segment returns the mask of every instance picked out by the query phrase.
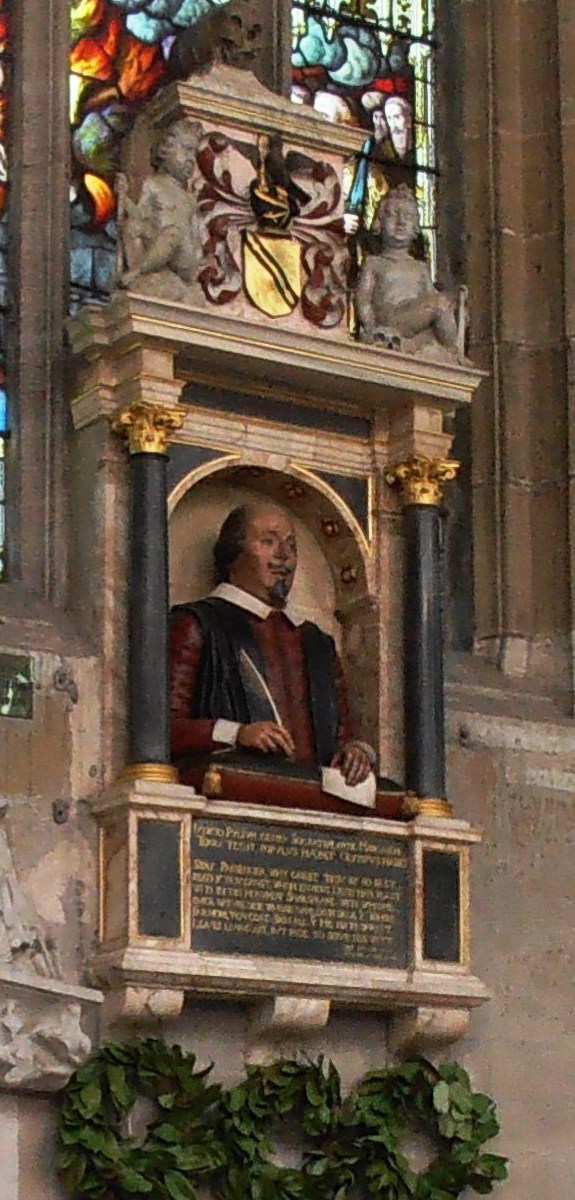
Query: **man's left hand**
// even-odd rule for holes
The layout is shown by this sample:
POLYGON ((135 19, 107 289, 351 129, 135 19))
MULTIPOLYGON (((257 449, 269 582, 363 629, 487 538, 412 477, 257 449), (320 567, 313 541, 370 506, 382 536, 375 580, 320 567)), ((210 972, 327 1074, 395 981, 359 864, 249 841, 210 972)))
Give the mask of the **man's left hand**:
POLYGON ((345 745, 335 756, 331 763, 332 767, 339 767, 347 784, 351 786, 364 782, 372 769, 372 764, 368 755, 363 747, 359 743, 350 742, 345 745))

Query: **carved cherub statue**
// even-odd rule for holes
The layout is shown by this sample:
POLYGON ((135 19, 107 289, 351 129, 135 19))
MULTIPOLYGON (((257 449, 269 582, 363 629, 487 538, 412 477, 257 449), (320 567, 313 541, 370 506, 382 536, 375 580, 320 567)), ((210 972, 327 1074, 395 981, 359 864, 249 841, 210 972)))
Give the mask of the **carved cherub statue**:
POLYGON ((456 297, 440 292, 433 284, 427 264, 411 257, 409 249, 420 229, 417 205, 413 192, 407 185, 402 184, 389 192, 380 203, 373 230, 381 237, 381 252, 369 256, 361 267, 356 292, 357 313, 361 341, 445 361, 465 362, 464 342, 467 319, 466 303, 467 289, 462 287, 456 297))
POLYGON ((128 197, 126 176, 120 175, 117 181, 121 260, 118 285, 170 300, 184 300, 192 297, 201 257, 201 243, 193 183, 196 166, 196 153, 204 130, 199 122, 180 119, 169 128, 156 146, 151 158, 153 172, 144 179, 139 200, 136 204, 128 197))

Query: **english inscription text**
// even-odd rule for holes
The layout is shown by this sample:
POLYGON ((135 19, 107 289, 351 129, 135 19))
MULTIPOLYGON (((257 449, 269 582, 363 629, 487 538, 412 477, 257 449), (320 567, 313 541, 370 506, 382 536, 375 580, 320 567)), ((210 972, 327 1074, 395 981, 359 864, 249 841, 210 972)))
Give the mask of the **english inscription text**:
POLYGON ((407 966, 409 931, 409 865, 407 844, 401 839, 385 835, 332 833, 257 822, 202 818, 194 821, 192 857, 193 949, 345 961, 397 968, 407 966))

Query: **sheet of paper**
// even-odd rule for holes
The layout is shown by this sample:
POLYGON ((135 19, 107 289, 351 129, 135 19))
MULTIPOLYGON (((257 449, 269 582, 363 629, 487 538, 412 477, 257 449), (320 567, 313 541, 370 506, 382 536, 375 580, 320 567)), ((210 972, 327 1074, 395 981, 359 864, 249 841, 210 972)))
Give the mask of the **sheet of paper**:
POLYGON ((375 776, 372 771, 364 782, 353 786, 347 784, 339 768, 333 767, 321 767, 321 785, 322 791, 363 807, 370 808, 375 807, 376 793, 376 781, 375 776))

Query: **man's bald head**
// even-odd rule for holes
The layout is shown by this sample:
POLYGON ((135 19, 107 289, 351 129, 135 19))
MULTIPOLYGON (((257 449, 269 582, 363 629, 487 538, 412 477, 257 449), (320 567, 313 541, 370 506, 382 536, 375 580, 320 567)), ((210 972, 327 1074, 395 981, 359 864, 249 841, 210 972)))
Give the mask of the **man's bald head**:
POLYGON ((229 513, 222 526, 213 551, 218 582, 228 581, 270 604, 282 607, 290 591, 297 562, 297 551, 294 525, 290 515, 284 508, 270 501, 263 500, 240 506, 229 513))

